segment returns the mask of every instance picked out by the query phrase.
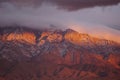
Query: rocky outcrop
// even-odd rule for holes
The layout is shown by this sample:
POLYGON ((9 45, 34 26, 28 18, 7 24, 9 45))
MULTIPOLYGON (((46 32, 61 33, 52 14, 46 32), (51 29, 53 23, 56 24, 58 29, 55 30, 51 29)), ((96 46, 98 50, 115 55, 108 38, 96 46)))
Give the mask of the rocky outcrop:
POLYGON ((89 45, 93 46, 94 45, 99 45, 97 46, 101 45, 106 46, 106 45, 110 45, 114 44, 114 42, 109 40, 100 39, 93 37, 89 36, 91 35, 79 33, 73 30, 69 29, 66 30, 65 38, 66 40, 74 44, 79 45, 84 45, 89 46, 89 45))
POLYGON ((17 41, 22 42, 23 41, 27 42, 31 44, 35 44, 35 40, 36 38, 34 34, 34 33, 25 32, 23 33, 17 33, 5 34, 1 37, 3 37, 2 40, 5 41, 17 41))

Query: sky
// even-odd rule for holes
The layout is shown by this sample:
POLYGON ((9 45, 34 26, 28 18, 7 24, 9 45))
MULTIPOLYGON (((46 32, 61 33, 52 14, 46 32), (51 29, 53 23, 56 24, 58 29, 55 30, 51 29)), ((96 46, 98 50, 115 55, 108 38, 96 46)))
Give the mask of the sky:
POLYGON ((0 0, 0 25, 1 27, 6 26, 18 25, 30 27, 35 28, 39 28, 37 29, 44 28, 54 28, 65 29, 70 28, 75 30, 81 33, 86 33, 99 38, 107 39, 115 41, 120 42, 120 15, 119 17, 120 11, 120 1, 118 0, 95 0, 0 0))

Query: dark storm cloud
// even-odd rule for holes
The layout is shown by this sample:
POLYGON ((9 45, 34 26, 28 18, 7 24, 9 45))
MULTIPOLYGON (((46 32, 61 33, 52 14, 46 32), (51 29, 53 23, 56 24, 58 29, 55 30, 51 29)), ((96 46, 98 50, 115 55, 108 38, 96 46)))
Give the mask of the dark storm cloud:
POLYGON ((59 8, 66 9, 70 11, 77 10, 84 8, 87 8, 97 6, 105 6, 118 4, 120 1, 120 0, 46 0, 46 1, 56 4, 59 8))
POLYGON ((0 0, 0 2, 6 2, 17 3, 27 5, 31 5, 38 6, 42 4, 44 2, 51 3, 49 4, 55 5, 59 8, 64 9, 71 11, 78 10, 83 8, 87 8, 97 6, 105 6, 118 4, 120 1, 120 0, 0 0))

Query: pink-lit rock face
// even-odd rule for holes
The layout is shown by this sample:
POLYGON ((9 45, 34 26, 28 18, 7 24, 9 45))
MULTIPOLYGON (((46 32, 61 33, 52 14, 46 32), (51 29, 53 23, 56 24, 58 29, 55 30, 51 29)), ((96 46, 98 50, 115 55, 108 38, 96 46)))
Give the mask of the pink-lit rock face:
POLYGON ((49 32, 43 32, 40 38, 41 41, 43 38, 43 41, 46 36, 46 40, 48 40, 50 42, 58 42, 62 41, 63 37, 61 34, 49 32))
POLYGON ((62 41, 62 37, 64 37, 60 34, 53 34, 49 35, 47 39, 48 39, 49 42, 58 42, 62 41))
POLYGON ((35 40, 36 38, 34 34, 35 33, 25 32, 23 33, 18 33, 4 34, 3 36, 3 40, 10 41, 14 41, 14 40, 22 42, 23 41, 33 44, 35 44, 35 40))
POLYGON ((65 35, 65 39, 71 42, 76 44, 80 44, 82 42, 88 42, 89 40, 88 41, 89 37, 87 34, 78 34, 78 32, 72 30, 68 30, 66 34, 65 35))
POLYGON ((97 45, 104 45, 102 46, 107 45, 111 44, 112 46, 113 41, 102 39, 96 38, 91 36, 87 34, 85 34, 79 33, 73 30, 68 29, 67 32, 64 37, 66 40, 74 44, 79 45, 86 45, 84 46, 92 45, 90 46, 97 45))
MULTIPOLYGON (((29 31, 25 31, 23 27, 23 31, 18 33, 19 32, 15 33, 14 31, 8 34, 8 33, 3 33, 0 37, 1 37, 0 42, 0 64, 2 64, 0 67, 0 80, 24 80, 22 79, 29 80, 35 80, 33 79, 40 80, 38 79, 45 80, 77 80, 81 79, 86 80, 119 80, 120 78, 119 76, 120 72, 120 44, 117 43, 112 41, 91 37, 90 35, 86 34, 79 33, 70 29, 65 31, 44 31, 44 30, 36 32, 31 30, 31 32, 29 31), (38 34, 36 34, 40 32, 42 33, 38 34)), ((3 31, 4 32, 4 28, 3 31)))

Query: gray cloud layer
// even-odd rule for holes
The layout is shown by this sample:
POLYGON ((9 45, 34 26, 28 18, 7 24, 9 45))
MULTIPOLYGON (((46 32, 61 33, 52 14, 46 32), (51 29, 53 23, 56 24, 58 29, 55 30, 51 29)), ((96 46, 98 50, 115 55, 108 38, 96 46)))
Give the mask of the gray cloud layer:
POLYGON ((109 25, 111 26, 107 26, 109 27, 120 31, 120 26, 116 25, 109 25))

